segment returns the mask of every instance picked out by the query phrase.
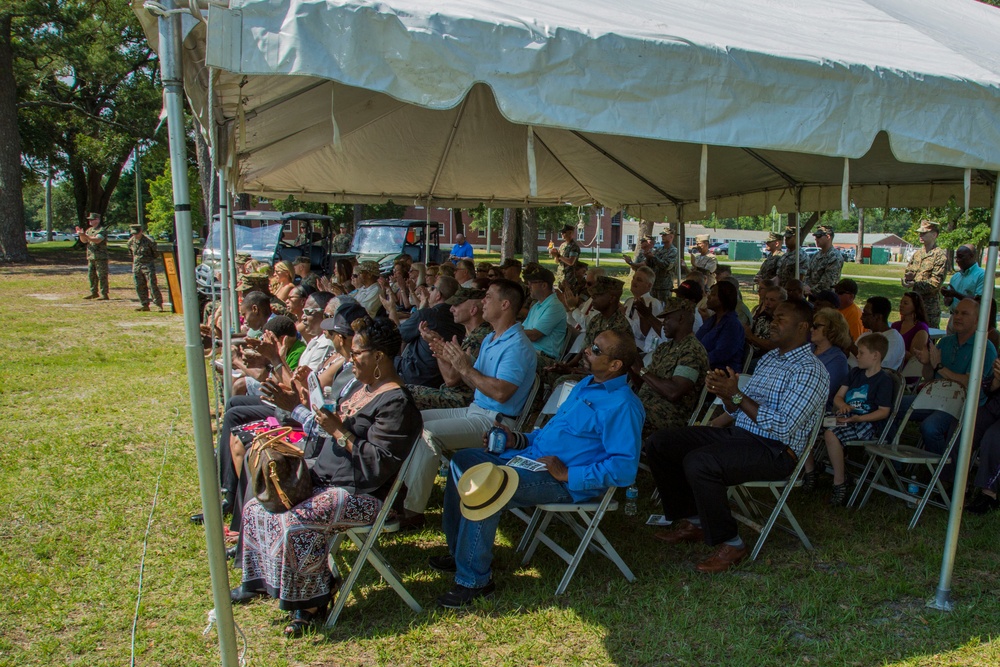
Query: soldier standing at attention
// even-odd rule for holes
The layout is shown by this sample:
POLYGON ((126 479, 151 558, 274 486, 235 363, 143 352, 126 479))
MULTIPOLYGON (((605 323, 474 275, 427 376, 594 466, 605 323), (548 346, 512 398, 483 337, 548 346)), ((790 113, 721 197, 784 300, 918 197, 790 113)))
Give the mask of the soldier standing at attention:
POLYGON ((653 249, 651 258, 647 261, 647 265, 654 270, 655 274, 651 295, 662 302, 671 297, 674 277, 677 271, 679 256, 678 250, 674 245, 674 232, 672 226, 668 224, 666 228, 661 232, 661 246, 653 249))
POLYGON ((90 213, 87 218, 89 227, 86 231, 78 225, 75 229, 80 241, 86 245, 86 254, 88 262, 88 275, 90 287, 90 294, 84 299, 94 299, 109 300, 108 265, 108 256, 106 235, 101 225, 101 216, 96 213, 90 213), (100 287, 100 298, 97 292, 100 287))
POLYGON ((783 239, 782 235, 772 231, 764 245, 769 253, 762 263, 757 275, 755 277, 755 281, 759 289, 766 285, 773 285, 778 272, 778 263, 783 254, 781 248, 783 239))
POLYGON ((832 289, 840 280, 844 260, 839 250, 833 248, 834 230, 829 226, 824 225, 816 228, 813 234, 817 246, 820 250, 809 261, 809 266, 806 274, 806 282, 813 294, 832 289))
POLYGON ((340 227, 340 233, 335 236, 332 242, 332 252, 339 254, 349 253, 352 241, 352 238, 348 231, 347 225, 343 224, 340 227))
POLYGON ((131 224, 130 228, 132 235, 127 245, 133 259, 133 274, 136 292, 141 304, 137 311, 149 311, 150 291, 152 295, 152 300, 162 313, 163 305, 162 296, 157 284, 155 262, 157 255, 157 250, 155 242, 143 233, 142 227, 138 224, 131 224))
POLYGON ((705 287, 706 291, 714 285, 715 281, 715 274, 718 264, 716 257, 710 250, 710 238, 708 234, 696 235, 696 243, 695 247, 690 249, 692 268, 706 276, 706 283, 705 287))
POLYGON ((565 225, 560 231, 564 241, 558 249, 550 248, 550 255, 557 263, 556 284, 561 284, 565 279, 576 292, 578 287, 574 271, 566 269, 575 265, 581 253, 581 248, 575 240, 576 228, 571 225, 565 225))
POLYGON ((924 247, 913 254, 906 268, 902 281, 903 285, 921 296, 927 317, 927 323, 932 328, 938 328, 940 323, 940 290, 945 276, 947 260, 945 251, 935 245, 940 228, 938 223, 926 219, 921 221, 918 230, 919 236, 924 247))
POLYGON ((784 242, 788 251, 778 260, 777 275, 777 285, 787 288, 787 284, 792 280, 800 280, 804 281, 809 269, 809 257, 799 248, 797 228, 791 226, 787 226, 784 233, 784 242), (795 269, 796 254, 799 258, 799 270, 797 276, 795 269))

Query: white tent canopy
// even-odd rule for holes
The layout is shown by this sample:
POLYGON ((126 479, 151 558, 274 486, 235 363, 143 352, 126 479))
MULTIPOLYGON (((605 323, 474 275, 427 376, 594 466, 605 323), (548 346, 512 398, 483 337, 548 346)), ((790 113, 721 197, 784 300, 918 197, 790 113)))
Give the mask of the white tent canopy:
MULTIPOLYGON (((228 9, 212 4, 207 25, 190 21, 184 44, 186 94, 204 126, 208 126, 208 72, 214 73, 212 114, 234 191, 322 201, 433 201, 442 205, 549 205, 564 202, 626 206, 669 219, 737 215, 841 208, 847 157, 851 200, 863 207, 943 205, 951 196, 963 203, 965 169, 972 169, 968 196, 972 206, 989 206, 1000 158, 1000 46, 1000 12, 971 0, 806 0, 622 1, 554 0, 543 4, 513 0, 338 2, 334 0, 231 0, 228 9)), ((156 40, 155 18, 138 11, 152 42, 156 40)))

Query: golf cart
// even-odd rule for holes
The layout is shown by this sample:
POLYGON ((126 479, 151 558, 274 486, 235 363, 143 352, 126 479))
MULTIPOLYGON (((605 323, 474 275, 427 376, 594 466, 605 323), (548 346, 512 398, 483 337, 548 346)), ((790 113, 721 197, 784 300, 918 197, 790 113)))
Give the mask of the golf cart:
MULTIPOLYGON (((420 220, 386 219, 360 221, 357 225, 349 254, 356 255, 359 262, 371 260, 378 262, 382 272, 391 271, 393 259, 401 254, 409 254, 415 262, 426 262, 424 238, 427 222, 420 220)), ((436 222, 430 222, 430 236, 429 261, 441 263, 440 240, 440 225, 436 222)))

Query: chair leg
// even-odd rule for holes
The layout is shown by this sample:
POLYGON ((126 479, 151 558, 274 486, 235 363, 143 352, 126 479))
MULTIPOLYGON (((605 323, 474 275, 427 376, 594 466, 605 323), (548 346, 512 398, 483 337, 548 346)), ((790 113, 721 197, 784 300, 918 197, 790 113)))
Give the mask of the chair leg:
MULTIPOLYGON (((544 516, 539 525, 535 530, 529 545, 522 560, 522 565, 526 565, 530 560, 536 550, 541 537, 544 537, 545 530, 547 529, 553 517, 553 513, 543 512, 544 516)), ((541 511, 536 509, 536 514, 541 511)))
MULTIPOLYGON (((516 554, 524 551, 528 546, 536 531, 543 512, 536 507, 530 518, 519 508, 515 508, 512 512, 528 524, 515 550, 516 554)), ((527 560, 524 561, 526 565, 527 560)))

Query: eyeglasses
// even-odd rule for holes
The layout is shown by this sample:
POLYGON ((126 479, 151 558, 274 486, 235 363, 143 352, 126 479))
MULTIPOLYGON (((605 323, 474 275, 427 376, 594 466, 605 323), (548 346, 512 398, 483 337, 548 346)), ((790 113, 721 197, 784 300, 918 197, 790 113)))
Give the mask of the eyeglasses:
POLYGON ((303 314, 309 316, 314 316, 323 312, 322 308, 303 308, 303 314))
POLYGON ((603 354, 603 352, 599 346, 595 343, 590 348, 590 350, 594 356, 599 356, 603 354))
POLYGON ((825 324, 819 323, 815 323, 811 325, 811 329, 816 330, 825 327, 825 324))
POLYGON ((363 353, 372 351, 371 349, 367 349, 357 350, 352 349, 351 351, 350 349, 350 355, 352 358, 356 358, 363 353))

